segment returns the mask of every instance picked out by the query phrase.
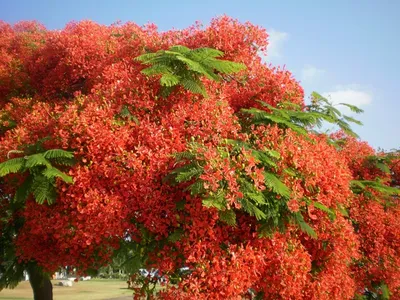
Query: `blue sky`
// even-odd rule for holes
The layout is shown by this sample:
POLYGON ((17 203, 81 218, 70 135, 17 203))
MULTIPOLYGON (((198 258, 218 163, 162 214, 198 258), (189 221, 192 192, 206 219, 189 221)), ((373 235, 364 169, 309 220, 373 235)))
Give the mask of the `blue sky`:
POLYGON ((400 11, 400 1, 392 0, 355 0, 319 1, 315 0, 257 1, 221 1, 215 0, 187 1, 154 1, 116 0, 112 1, 100 0, 71 0, 67 1, 47 0, 0 0, 0 19, 12 23, 22 20, 37 20, 50 29, 59 29, 72 20, 90 19, 103 24, 111 24, 118 20, 123 22, 132 21, 142 25, 148 22, 157 24, 160 30, 186 27, 198 20, 206 24, 214 17, 225 14, 243 21, 248 21, 266 28, 270 34, 270 49, 266 61, 276 65, 285 65, 302 84, 308 94, 313 90, 330 97, 331 101, 352 103, 364 109, 365 113, 359 117, 365 126, 355 128, 363 140, 367 140, 375 148, 381 147, 387 150, 400 147, 400 123, 399 112, 400 78, 398 74, 400 69, 400 19, 397 15, 400 11))

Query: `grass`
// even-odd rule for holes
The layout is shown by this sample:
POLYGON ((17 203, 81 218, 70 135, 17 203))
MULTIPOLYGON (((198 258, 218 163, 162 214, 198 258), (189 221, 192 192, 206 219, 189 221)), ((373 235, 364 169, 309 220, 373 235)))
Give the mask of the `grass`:
MULTIPOLYGON (((93 280, 86 281, 74 282, 72 287, 65 287, 55 286, 60 280, 53 280, 53 292, 54 300, 68 300, 72 299, 77 300, 92 300, 111 299, 121 297, 126 297, 126 299, 132 299, 132 291, 127 288, 126 281, 109 279, 91 279, 93 280)), ((0 300, 29 300, 33 299, 33 293, 30 285, 28 281, 21 282, 14 290, 7 289, 0 291, 0 300)))

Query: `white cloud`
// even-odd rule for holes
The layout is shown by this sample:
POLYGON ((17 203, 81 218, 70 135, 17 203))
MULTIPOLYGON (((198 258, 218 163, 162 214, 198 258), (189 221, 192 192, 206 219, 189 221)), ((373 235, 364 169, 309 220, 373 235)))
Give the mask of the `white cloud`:
MULTIPOLYGON (((335 90, 333 91, 322 93, 322 96, 326 97, 330 101, 334 104, 345 103, 357 106, 357 107, 362 108, 368 105, 372 102, 373 98, 372 93, 366 90, 359 85, 353 84, 352 85, 342 86, 337 86, 335 90)), ((337 108, 349 115, 350 111, 347 107, 340 106, 337 108)))
POLYGON ((282 45, 288 40, 289 34, 285 32, 281 32, 274 29, 270 29, 268 32, 269 36, 269 40, 268 38, 269 44, 267 50, 267 54, 270 58, 277 57, 282 57, 282 45))
POLYGON ((315 81, 325 73, 325 70, 316 68, 316 67, 310 65, 306 65, 301 71, 301 78, 303 82, 311 83, 315 81))

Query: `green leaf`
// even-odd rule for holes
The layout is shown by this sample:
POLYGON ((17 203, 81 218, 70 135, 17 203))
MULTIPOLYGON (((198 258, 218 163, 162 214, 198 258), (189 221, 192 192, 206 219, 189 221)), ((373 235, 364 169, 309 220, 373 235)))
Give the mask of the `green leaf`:
MULTIPOLYGON (((183 56, 178 55, 176 58, 186 64, 190 71, 191 70, 197 72, 204 75, 208 77, 209 76, 207 71, 201 64, 197 62, 187 58, 183 56)), ((209 78, 212 79, 213 79, 213 77, 209 78)))
POLYGON ((268 165, 269 167, 276 168, 277 166, 275 160, 272 158, 271 157, 268 152, 264 151, 252 150, 252 155, 259 161, 265 165, 268 165))
POLYGON ((378 181, 358 180, 352 180, 351 183, 351 187, 353 191, 353 192, 360 193, 358 192, 365 190, 367 186, 368 187, 384 194, 391 195, 400 195, 400 189, 398 188, 387 186, 383 184, 378 181))
POLYGON ((59 169, 52 167, 48 168, 46 168, 42 173, 46 178, 51 179, 57 177, 61 178, 64 182, 69 183, 73 183, 73 178, 60 171, 59 169))
POLYGON ((281 195, 282 197, 289 198, 291 193, 289 188, 273 174, 268 172, 264 172, 265 182, 266 186, 270 188, 277 194, 281 195))
MULTIPOLYGON (((296 124, 291 120, 289 116, 284 113, 284 111, 279 111, 279 115, 275 114, 270 114, 264 111, 254 108, 249 109, 242 109, 243 112, 248 113, 253 115, 253 119, 252 123, 256 125, 263 124, 267 125, 272 124, 276 124, 283 128, 288 128, 299 134, 303 135, 307 135, 307 130, 302 127, 296 124)), ((274 110, 275 112, 279 110, 274 110)))
POLYGON ((21 172, 24 168, 26 160, 25 158, 15 158, 2 162, 0 165, 0 177, 3 177, 11 173, 16 173, 21 172))
POLYGON ((223 211, 219 211, 219 219, 223 222, 231 226, 235 226, 236 224, 236 215, 234 211, 232 210, 221 210, 223 211))
POLYGON ((225 204, 220 201, 217 200, 217 199, 210 197, 212 198, 206 198, 202 200, 203 207, 204 206, 208 208, 214 207, 218 209, 219 210, 221 210, 225 208, 225 204))
POLYGON ((186 190, 190 190, 192 196, 193 195, 199 195, 205 193, 206 191, 204 187, 204 182, 201 180, 199 180, 193 183, 193 184, 186 188, 186 190))
POLYGON ((335 119, 337 119, 337 118, 342 116, 342 113, 337 109, 333 106, 331 105, 325 107, 326 111, 326 113, 330 116, 335 119))
POLYGON ((155 58, 159 57, 159 52, 155 52, 157 53, 149 53, 143 54, 135 58, 134 60, 143 62, 145 63, 154 59, 155 58))
POLYGON ((276 230, 276 226, 270 222, 262 222, 259 228, 259 236, 262 237, 272 237, 272 236, 276 230))
POLYGON ((356 133, 351 130, 350 125, 346 122, 340 119, 339 118, 336 122, 336 126, 337 125, 347 134, 353 137, 358 138, 360 137, 356 134, 356 133))
POLYGON ((168 96, 172 91, 171 86, 180 85, 193 93, 202 94, 205 98, 207 95, 206 90, 200 79, 204 76, 211 80, 218 81, 222 78, 216 71, 220 73, 227 74, 235 73, 246 68, 244 65, 239 63, 218 59, 216 58, 224 55, 221 51, 209 48, 200 48, 192 50, 184 46, 176 45, 167 50, 161 50, 155 53, 149 53, 138 56, 135 60, 151 66, 142 70, 142 73, 149 76, 157 75, 161 75, 160 83, 164 87, 161 91, 161 96, 168 96))
POLYGON ((179 84, 180 80, 181 79, 177 76, 172 74, 163 74, 160 80, 161 85, 164 86, 171 87, 176 85, 179 84))
POLYGON ((187 151, 183 151, 185 152, 178 152, 173 154, 173 155, 177 161, 190 160, 195 159, 196 157, 196 155, 191 152, 187 151))
POLYGON ((387 164, 390 160, 390 158, 388 157, 374 156, 371 156, 367 157, 366 161, 379 169, 383 172, 389 174, 392 172, 387 164))
POLYGON ((362 113, 365 111, 361 109, 356 106, 345 103, 339 103, 339 105, 342 105, 347 107, 351 109, 350 110, 356 113, 362 113))
POLYGON ((176 208, 179 212, 180 211, 184 210, 186 202, 185 200, 181 200, 181 201, 176 202, 176 208))
POLYGON ((76 162, 75 158, 72 158, 60 157, 58 158, 53 158, 52 161, 57 164, 59 165, 68 166, 72 166, 76 164, 76 162))
POLYGON ((365 189, 366 186, 361 182, 363 181, 357 180, 352 180, 350 183, 350 184, 353 188, 355 187, 363 189, 365 189))
POLYGON ((338 208, 341 214, 346 217, 349 217, 349 215, 348 211, 344 206, 340 205, 339 204, 338 208))
POLYGON ((335 214, 333 210, 327 207, 321 203, 317 202, 313 202, 313 205, 318 209, 327 213, 331 219, 335 219, 336 218, 335 214))
POLYGON ((389 300, 390 298, 390 292, 388 286, 384 283, 382 283, 380 287, 382 292, 382 298, 385 300, 389 300))
POLYGON ((172 72, 171 68, 165 65, 160 64, 156 64, 152 66, 144 69, 140 72, 143 74, 149 76, 157 75, 161 74, 172 74, 172 72))
MULTIPOLYGON (((117 118, 127 119, 131 121, 133 121, 137 124, 139 124, 139 121, 136 116, 133 115, 130 111, 127 105, 123 105, 123 106, 119 114, 116 115, 117 118)), ((126 123, 124 122, 116 122, 116 124, 120 124, 124 125, 126 123)))
POLYGON ((246 69, 245 65, 241 63, 233 62, 224 60, 208 59, 209 60, 204 60, 203 63, 212 68, 223 74, 232 74, 246 69))
POLYGON ((377 164, 376 162, 376 167, 380 169, 381 171, 385 173, 390 174, 391 171, 387 164, 382 162, 378 162, 377 164))
POLYGON ((244 211, 248 213, 249 215, 254 216, 255 216, 257 220, 261 220, 266 218, 266 214, 256 206, 245 198, 241 198, 243 199, 239 199, 239 201, 244 211))
POLYGON ((207 93, 205 88, 201 81, 193 80, 185 78, 184 77, 181 81, 182 86, 186 89, 194 93, 200 94, 204 96, 205 98, 207 95, 207 93))
POLYGON ((50 149, 52 150, 48 150, 43 154, 44 158, 49 159, 65 158, 72 159, 74 158, 74 156, 73 152, 67 151, 60 149, 50 149))
POLYGON ((25 165, 26 168, 32 168, 38 166, 42 166, 51 167, 51 166, 50 162, 46 159, 44 155, 46 154, 39 153, 28 156, 25 165))
POLYGON ((285 173, 293 177, 297 176, 296 175, 296 174, 295 170, 294 170, 290 168, 286 168, 282 171, 285 173))
POLYGON ((266 149, 266 148, 262 150, 269 156, 273 158, 278 159, 281 157, 279 152, 274 150, 268 149, 266 149))
POLYGON ((197 177, 201 175, 203 171, 203 169, 196 164, 192 163, 187 165, 180 168, 174 170, 173 173, 176 174, 175 181, 179 183, 184 182, 190 181, 193 177, 197 177))
POLYGON ((55 202, 56 198, 56 193, 54 185, 44 176, 40 175, 39 175, 34 178, 31 189, 35 199, 38 204, 43 204, 46 200, 49 205, 55 202))
POLYGON ((24 203, 28 197, 31 191, 31 187, 33 182, 33 175, 30 174, 18 188, 15 194, 14 198, 14 202, 17 203, 24 203))
POLYGON ((364 124, 360 121, 349 116, 344 115, 343 117, 346 121, 354 123, 359 125, 363 125, 364 124))
POLYGON ((120 265, 121 269, 125 270, 127 273, 128 274, 134 274, 138 272, 143 266, 143 263, 142 258, 139 253, 135 253, 135 255, 127 255, 127 256, 123 263, 120 265))
MULTIPOLYGON (((0 291, 5 288, 9 288, 12 289, 16 287, 24 278, 24 271, 26 267, 24 264, 18 263, 18 259, 16 257, 14 249, 5 252, 5 258, 2 257, 2 264, 0 264, 0 270, 1 274, 0 279, 0 291)), ((2 250, 8 250, 5 245, 0 248, 2 250)))
POLYGON ((177 52, 181 54, 187 54, 191 52, 190 48, 189 48, 185 46, 179 45, 175 45, 170 48, 170 51, 177 52))
POLYGON ((314 91, 313 91, 311 95, 312 102, 315 103, 321 102, 325 104, 331 105, 331 103, 324 97, 320 94, 314 91))
POLYGON ((126 105, 124 105, 121 110, 119 114, 122 118, 128 118, 132 117, 132 115, 129 109, 126 105))
POLYGON ((317 238, 317 235, 313 228, 308 224, 305 221, 301 213, 299 212, 297 212, 292 214, 294 222, 298 225, 302 231, 311 237, 315 239, 317 238))
POLYGON ((214 195, 211 195, 208 197, 202 200, 203 207, 204 206, 210 208, 210 207, 214 207, 218 209, 219 210, 224 210, 226 207, 226 202, 224 197, 224 193, 221 191, 214 195))
POLYGON ((255 202, 256 204, 261 205, 266 203, 265 200, 264 195, 262 193, 258 193, 252 192, 254 193, 246 193, 245 196, 249 198, 255 202))
POLYGON ((207 58, 212 58, 221 57, 225 54, 221 51, 216 49, 205 47, 201 48, 199 48, 191 50, 190 53, 190 57, 195 57, 199 59, 197 60, 203 60, 207 58))
POLYGON ((168 236, 168 241, 174 243, 181 239, 182 235, 183 237, 184 230, 182 229, 176 229, 175 231, 168 236))

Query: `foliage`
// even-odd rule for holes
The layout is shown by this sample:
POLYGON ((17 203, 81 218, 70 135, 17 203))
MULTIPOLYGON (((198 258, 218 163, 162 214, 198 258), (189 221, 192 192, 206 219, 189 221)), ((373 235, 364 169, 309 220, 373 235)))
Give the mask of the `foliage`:
MULTIPOLYGON (((233 299, 255 295, 260 299, 352 299, 368 290, 373 295, 396 298, 400 292, 400 235, 398 187, 400 183, 400 160, 398 151, 387 153, 376 151, 357 138, 349 124, 361 124, 317 93, 313 93, 309 105, 304 102, 303 89, 287 70, 265 65, 258 54, 268 47, 268 35, 263 29, 248 23, 243 24, 228 17, 220 17, 205 27, 198 25, 182 30, 159 33, 154 25, 138 26, 132 23, 104 27, 89 21, 68 24, 62 31, 51 31, 36 23, 24 22, 13 26, 0 22, 0 168, 1 180, 0 224, 2 252, 22 266, 32 261, 50 273, 62 266, 74 266, 83 274, 113 263, 133 275, 140 268, 155 269, 171 282, 153 296, 162 299, 233 299), (48 149, 72 149, 77 164, 63 164, 59 152, 48 149), (326 123, 336 125, 339 131, 329 135, 321 130, 326 123), (26 189, 21 185, 30 176, 33 182, 26 189), (13 206, 16 199, 25 199, 17 209, 13 206), (29 191, 34 196, 25 198, 29 191)), ((15 275, 2 270, 2 284, 15 275)), ((358 108, 344 104, 354 113, 361 112, 358 108)), ((9 271, 15 267, 3 264, 9 271)))
POLYGON ((69 183, 73 182, 72 177, 67 175, 51 164, 51 160, 57 164, 70 166, 73 165, 73 153, 59 149, 52 149, 45 152, 33 154, 28 156, 13 158, 0 163, 0 178, 13 173, 24 173, 28 172, 29 174, 19 186, 15 193, 11 203, 17 205, 25 202, 31 192, 32 193, 37 203, 43 204, 46 200, 48 204, 53 204, 56 199, 56 186, 55 184, 56 178, 60 178, 64 182, 69 183))
POLYGON ((136 60, 151 66, 142 70, 142 73, 149 76, 161 75, 160 84, 164 87, 163 94, 168 95, 173 91, 172 87, 179 85, 192 92, 206 96, 207 94, 204 84, 199 80, 203 76, 214 81, 220 81, 222 77, 218 74, 230 74, 238 72, 245 69, 245 65, 239 63, 218 59, 225 54, 221 51, 210 48, 202 48, 190 49, 184 46, 176 45, 167 50, 160 50, 155 53, 149 53, 138 56, 136 60))
MULTIPOLYGON (((22 174, 26 175, 22 182, 18 186, 13 197, 5 193, 3 196, 2 202, 6 203, 3 208, 3 217, 1 221, 3 224, 0 238, 1 242, 0 253, 0 290, 4 288, 14 288, 23 278, 23 273, 26 268, 35 266, 32 262, 24 263, 20 263, 13 244, 16 236, 18 236, 19 229, 23 226, 24 218, 16 217, 31 193, 38 204, 42 204, 46 201, 48 205, 53 204, 56 199, 56 177, 67 183, 72 183, 72 178, 53 166, 52 162, 60 165, 69 166, 73 166, 73 153, 58 149, 52 149, 44 152, 28 155, 22 157, 12 158, 0 163, 0 177, 5 177, 10 174, 22 174)), ((23 151, 10 151, 19 154, 23 154, 23 151)))
MULTIPOLYGON (((1 219, 2 229, 0 237, 0 290, 3 290, 5 288, 13 288, 17 286, 19 282, 23 279, 23 272, 26 266, 23 264, 18 263, 18 259, 15 252, 13 245, 14 238, 22 224, 21 220, 17 220, 14 222, 10 222, 12 215, 10 210, 6 210, 6 208, 3 204, 1 208, 2 208, 1 219)), ((2 202, 5 203, 4 198, 2 202)))

